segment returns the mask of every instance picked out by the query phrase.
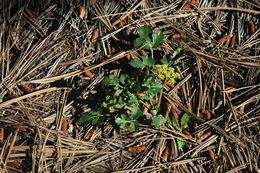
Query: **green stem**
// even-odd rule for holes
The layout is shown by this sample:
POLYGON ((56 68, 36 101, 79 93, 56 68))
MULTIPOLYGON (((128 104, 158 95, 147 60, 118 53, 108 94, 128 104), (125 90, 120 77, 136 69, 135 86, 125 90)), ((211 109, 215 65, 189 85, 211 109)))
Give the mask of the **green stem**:
POLYGON ((151 55, 154 60, 154 58, 153 49, 149 49, 151 50, 151 55))

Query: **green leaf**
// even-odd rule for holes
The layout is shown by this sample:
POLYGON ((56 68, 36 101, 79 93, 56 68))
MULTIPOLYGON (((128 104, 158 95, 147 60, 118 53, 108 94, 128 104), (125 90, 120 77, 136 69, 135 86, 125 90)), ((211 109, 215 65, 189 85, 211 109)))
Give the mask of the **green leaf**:
POLYGON ((141 68, 145 67, 145 66, 139 58, 133 58, 129 63, 132 67, 137 68, 141 68))
POLYGON ((183 49, 179 47, 178 47, 173 54, 172 58, 173 56, 173 58, 182 54, 183 53, 183 49))
POLYGON ((144 87, 151 88, 152 85, 154 81, 154 78, 150 76, 149 78, 148 76, 147 80, 146 78, 143 84, 144 87))
POLYGON ((156 91, 152 89, 149 89, 144 92, 145 94, 146 95, 142 97, 143 100, 147 100, 150 101, 154 98, 157 93, 158 92, 154 92, 156 91))
POLYGON ((158 116, 154 116, 152 119, 153 124, 156 128, 160 129, 161 128, 165 121, 164 117, 160 114, 158 116))
POLYGON ((185 142, 183 138, 178 137, 177 140, 177 145, 179 150, 183 151, 184 145, 185 147, 185 142))
POLYGON ((148 36, 152 33, 152 29, 151 26, 146 25, 139 27, 137 30, 137 31, 140 37, 146 39, 150 37, 148 36))
POLYGON ((138 99, 137 96, 129 92, 127 93, 129 97, 129 99, 128 103, 131 105, 139 105, 138 99))
POLYGON ((142 112, 138 105, 135 105, 131 110, 131 119, 136 119, 142 115, 142 112))
POLYGON ((163 87, 162 83, 160 81, 156 81, 155 79, 155 81, 151 87, 158 93, 160 93, 162 91, 163 87))
POLYGON ((119 89, 115 91, 114 96, 116 97, 120 96, 123 91, 124 90, 119 89))
POLYGON ((143 85, 143 87, 147 87, 147 89, 144 93, 147 95, 141 99, 144 99, 151 100, 154 96, 162 92, 163 86, 160 81, 157 81, 153 76, 149 76, 148 78, 144 80, 143 85))
POLYGON ((144 48, 145 49, 149 49, 153 48, 153 43, 151 39, 149 38, 147 38, 145 44, 143 44, 144 48))
POLYGON ((180 132, 182 132, 182 131, 181 127, 180 127, 178 122, 176 120, 174 116, 172 119, 172 124, 175 129, 180 132))
POLYGON ((125 81, 128 79, 128 75, 126 74, 120 74, 119 81, 123 84, 125 84, 125 81))
POLYGON ((163 33, 160 31, 155 31, 157 32, 153 33, 152 38, 153 36, 153 48, 156 48, 162 46, 164 39, 163 33))
POLYGON ((134 131, 138 130, 139 126, 138 122, 136 121, 132 121, 130 122, 130 126, 134 131))
POLYGON ((134 42, 134 46, 135 48, 139 48, 141 46, 145 45, 146 41, 144 38, 137 38, 134 42))
POLYGON ((186 128, 188 124, 190 117, 186 112, 182 117, 181 120, 181 126, 182 128, 186 128))
POLYGON ((115 124, 118 124, 120 128, 125 128, 129 122, 128 117, 126 115, 122 114, 121 117, 116 118, 115 122, 117 123, 115 124))
POLYGON ((104 78, 103 80, 103 84, 109 86, 114 86, 119 84, 118 78, 111 74, 110 75, 104 78))
POLYGON ((103 115, 101 115, 101 113, 97 111, 91 111, 91 112, 83 114, 80 118, 79 121, 79 125, 81 126, 86 124, 89 123, 95 126, 102 122, 103 120, 103 115))
POLYGON ((161 60, 160 60, 162 64, 168 65, 169 63, 168 59, 169 55, 165 54, 161 60))
POLYGON ((154 59, 152 57, 144 56, 142 58, 143 64, 149 67, 152 67, 155 63, 154 59))

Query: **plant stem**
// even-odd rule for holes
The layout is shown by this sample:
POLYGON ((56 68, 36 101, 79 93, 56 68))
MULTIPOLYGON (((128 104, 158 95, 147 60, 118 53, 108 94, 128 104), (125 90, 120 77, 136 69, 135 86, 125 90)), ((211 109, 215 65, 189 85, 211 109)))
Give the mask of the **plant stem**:
POLYGON ((150 51, 151 49, 151 55, 154 60, 154 58, 153 49, 151 47, 150 51))

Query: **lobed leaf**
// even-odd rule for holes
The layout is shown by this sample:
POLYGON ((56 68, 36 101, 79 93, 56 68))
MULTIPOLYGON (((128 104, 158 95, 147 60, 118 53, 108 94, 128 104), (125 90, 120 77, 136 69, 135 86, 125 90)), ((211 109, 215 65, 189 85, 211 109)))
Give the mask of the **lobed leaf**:
POLYGON ((103 120, 103 115, 101 115, 101 113, 97 111, 98 112, 94 111, 91 111, 91 112, 83 114, 80 118, 79 121, 79 125, 81 126, 86 124, 89 123, 95 126, 100 124, 103 120))
POLYGON ((182 117, 181 120, 181 126, 182 128, 186 128, 188 124, 190 117, 186 112, 182 117))
POLYGON ((146 25, 139 27, 137 30, 137 31, 140 37, 146 39, 150 37, 148 36, 152 33, 152 29, 151 26, 146 25))
POLYGON ((177 140, 177 146, 179 150, 183 151, 184 145, 185 147, 185 142, 183 138, 178 137, 177 140))
POLYGON ((116 118, 115 122, 117 123, 115 124, 118 124, 120 128, 125 128, 129 122, 128 117, 126 115, 122 114, 120 117, 116 118))
POLYGON ((165 122, 165 121, 164 117, 160 114, 158 116, 154 116, 152 119, 153 124, 156 128, 160 129, 165 122))
POLYGON ((157 48, 162 46, 164 39, 163 33, 160 31, 155 31, 157 32, 153 33, 152 38, 153 36, 153 48, 157 48))
POLYGON ((155 63, 154 59, 152 57, 144 56, 142 58, 142 62, 145 66, 152 67, 155 63))
POLYGON ((110 75, 104 78, 102 82, 103 82, 104 85, 110 86, 114 86, 119 84, 118 78, 115 76, 111 74, 110 75))
POLYGON ((129 63, 132 67, 137 68, 141 68, 145 67, 145 66, 139 58, 133 58, 129 63))

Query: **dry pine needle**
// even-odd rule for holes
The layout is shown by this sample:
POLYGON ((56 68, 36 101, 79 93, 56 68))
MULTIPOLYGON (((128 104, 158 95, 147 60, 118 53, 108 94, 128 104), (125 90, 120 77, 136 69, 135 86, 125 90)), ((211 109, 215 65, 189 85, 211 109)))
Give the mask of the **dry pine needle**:
POLYGON ((83 69, 85 76, 86 76, 90 78, 92 78, 96 75, 94 74, 86 67, 84 67, 84 71, 83 69))
POLYGON ((201 142, 206 139, 210 136, 211 136, 211 131, 209 131, 205 133, 198 137, 197 141, 200 142, 201 142))
POLYGON ((96 130, 92 129, 86 133, 83 138, 84 138, 85 141, 89 141, 93 135, 95 131, 96 130))
POLYGON ((62 122, 61 130, 64 132, 66 132, 68 130, 68 126, 69 124, 68 119, 63 119, 62 122))
POLYGON ((216 160, 216 156, 214 151, 215 150, 211 149, 209 150, 209 154, 211 161, 215 161, 216 160))
POLYGON ((92 43, 96 43, 97 40, 99 36, 99 29, 97 28, 93 31, 92 35, 91 40, 92 43))
POLYGON ((80 19, 83 19, 85 17, 86 13, 86 11, 84 7, 80 6, 79 9, 79 15, 80 19))
POLYGON ((256 32, 256 27, 255 22, 251 19, 249 22, 249 27, 250 31, 252 34, 256 32))
POLYGON ((171 147, 166 147, 162 154, 162 161, 166 162, 168 159, 170 155, 170 151, 171 153, 170 148, 171 147))
POLYGON ((0 143, 3 143, 4 141, 4 128, 0 128, 0 143))
POLYGON ((128 148, 128 152, 129 151, 133 153, 137 153, 136 154, 140 153, 144 151, 146 147, 145 145, 142 145, 138 146, 133 146, 128 148))
POLYGON ((33 91, 30 87, 29 85, 25 84, 21 84, 20 86, 23 92, 28 93, 34 92, 33 91))

